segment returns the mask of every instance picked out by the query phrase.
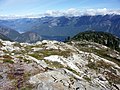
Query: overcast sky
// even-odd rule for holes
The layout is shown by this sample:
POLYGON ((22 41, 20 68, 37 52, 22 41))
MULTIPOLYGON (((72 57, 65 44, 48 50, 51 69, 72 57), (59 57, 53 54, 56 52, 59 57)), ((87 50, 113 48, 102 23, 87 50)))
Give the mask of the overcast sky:
POLYGON ((101 9, 105 8, 108 9, 119 10, 120 8, 120 0, 0 0, 0 15, 22 15, 37 14, 45 13, 46 11, 53 10, 61 11, 64 10, 64 11, 69 9, 71 8, 80 9, 78 10, 91 9, 101 9))

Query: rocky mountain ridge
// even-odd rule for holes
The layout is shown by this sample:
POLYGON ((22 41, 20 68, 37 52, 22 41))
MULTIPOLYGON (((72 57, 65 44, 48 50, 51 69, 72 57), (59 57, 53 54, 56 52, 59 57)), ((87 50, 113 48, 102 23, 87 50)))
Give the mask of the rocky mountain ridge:
POLYGON ((120 39, 117 37, 109 33, 103 32, 99 32, 101 31, 97 32, 99 31, 85 31, 87 32, 82 32, 78 34, 71 38, 71 40, 78 41, 88 41, 98 43, 106 46, 116 50, 119 51, 120 51, 120 39))
POLYGON ((76 41, 77 42, 73 41, 66 43, 55 41, 44 40, 33 44, 4 41, 0 40, 0 48, 1 46, 0 53, 0 89, 3 90, 18 89, 22 90, 26 89, 31 90, 47 90, 51 89, 58 90, 107 90, 119 90, 120 88, 120 56, 119 52, 118 52, 100 44, 91 42, 84 41, 80 42, 76 41), (107 54, 107 56, 106 57, 101 54, 100 51, 104 51, 104 55, 107 54))

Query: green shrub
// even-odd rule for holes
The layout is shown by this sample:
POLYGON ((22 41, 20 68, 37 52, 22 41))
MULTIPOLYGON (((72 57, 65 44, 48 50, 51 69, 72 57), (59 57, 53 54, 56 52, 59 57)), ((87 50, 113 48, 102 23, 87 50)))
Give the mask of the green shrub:
POLYGON ((77 75, 79 75, 79 73, 69 67, 67 67, 65 68, 77 75))
POLYGON ((91 77, 90 79, 89 77, 85 75, 86 76, 83 76, 84 79, 89 82, 91 81, 91 77))
POLYGON ((8 63, 13 64, 15 62, 13 61, 8 59, 4 59, 3 62, 4 63, 8 63))

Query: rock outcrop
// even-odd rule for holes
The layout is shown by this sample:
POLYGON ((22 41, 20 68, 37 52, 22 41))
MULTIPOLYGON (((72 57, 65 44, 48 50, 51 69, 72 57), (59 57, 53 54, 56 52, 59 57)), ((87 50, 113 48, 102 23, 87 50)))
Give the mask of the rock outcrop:
POLYGON ((15 89, 24 90, 22 89, 29 90, 119 90, 120 88, 120 53, 105 46, 96 43, 84 41, 83 42, 73 41, 66 43, 55 41, 50 41, 46 40, 42 41, 32 44, 24 43, 20 43, 0 40, 0 89, 3 90, 17 90, 15 89))

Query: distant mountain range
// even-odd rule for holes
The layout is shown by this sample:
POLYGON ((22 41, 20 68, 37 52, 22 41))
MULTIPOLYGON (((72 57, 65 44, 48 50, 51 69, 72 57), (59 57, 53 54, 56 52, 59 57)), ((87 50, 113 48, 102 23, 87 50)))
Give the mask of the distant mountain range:
MULTIPOLYGON (((3 26, 8 28, 11 29, 18 31, 18 32, 14 33, 13 32, 11 37, 11 35, 9 36, 7 35, 10 39, 18 41, 17 40, 19 39, 15 37, 20 35, 20 33, 25 33, 29 32, 33 33, 37 33, 36 35, 42 38, 42 39, 46 39, 55 40, 53 39, 60 41, 64 41, 68 36, 72 37, 77 34, 81 32, 92 30, 93 31, 99 31, 108 32, 117 36, 120 37, 120 15, 117 15, 111 14, 109 15, 102 15, 88 16, 90 15, 82 16, 76 16, 70 17, 66 16, 54 17, 49 17, 33 18, 24 18, 16 19, 0 20, 0 26, 3 26), (19 34, 17 33, 19 32, 19 34)), ((0 32, 1 34, 1 30, 0 32)), ((25 36, 27 36, 26 34, 25 36)))

